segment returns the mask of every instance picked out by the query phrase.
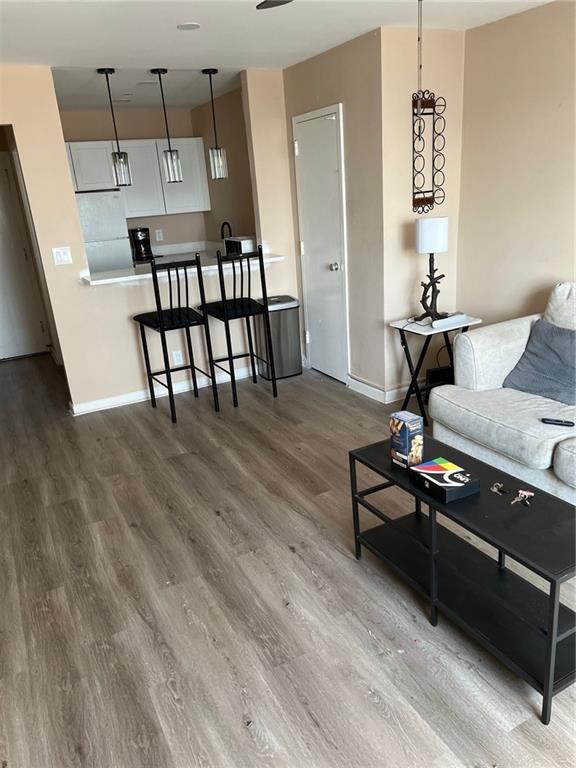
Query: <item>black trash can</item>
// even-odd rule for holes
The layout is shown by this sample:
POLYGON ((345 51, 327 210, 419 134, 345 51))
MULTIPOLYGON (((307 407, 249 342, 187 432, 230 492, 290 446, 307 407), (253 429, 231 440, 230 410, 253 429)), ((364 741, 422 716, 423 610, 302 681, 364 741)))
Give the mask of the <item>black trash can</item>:
MULTIPOLYGON (((299 301, 290 295, 270 296, 268 300, 273 351, 277 379, 285 378, 301 374, 302 368, 299 320, 299 301)), ((262 316, 255 316, 256 353, 264 359, 268 358, 266 347, 264 327, 264 320, 262 316)), ((258 374, 269 381, 271 377, 269 366, 258 360, 258 374)))

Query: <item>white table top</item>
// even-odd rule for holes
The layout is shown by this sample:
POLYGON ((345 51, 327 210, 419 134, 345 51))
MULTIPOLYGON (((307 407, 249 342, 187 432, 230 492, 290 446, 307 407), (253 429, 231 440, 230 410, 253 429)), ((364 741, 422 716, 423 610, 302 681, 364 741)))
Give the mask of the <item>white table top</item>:
POLYGON ((478 325, 482 323, 482 319, 468 316, 465 322, 461 319, 453 323, 442 328, 433 328, 431 324, 431 319, 427 318, 424 320, 416 322, 411 318, 407 318, 389 323, 390 327, 411 333, 423 336, 430 336, 467 327, 478 325))

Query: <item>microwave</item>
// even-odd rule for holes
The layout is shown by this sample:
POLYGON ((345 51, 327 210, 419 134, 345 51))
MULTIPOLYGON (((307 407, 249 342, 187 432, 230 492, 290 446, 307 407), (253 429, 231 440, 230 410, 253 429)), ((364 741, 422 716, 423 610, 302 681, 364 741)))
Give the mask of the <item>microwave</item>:
POLYGON ((225 249, 227 255, 237 254, 254 253, 257 249, 257 242, 255 236, 240 236, 236 237, 228 237, 224 239, 225 249))

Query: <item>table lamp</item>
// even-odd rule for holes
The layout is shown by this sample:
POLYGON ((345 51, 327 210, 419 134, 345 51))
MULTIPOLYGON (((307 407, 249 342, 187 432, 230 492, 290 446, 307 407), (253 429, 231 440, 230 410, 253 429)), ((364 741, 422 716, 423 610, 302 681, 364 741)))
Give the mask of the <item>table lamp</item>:
POLYGON ((429 317, 433 321, 448 316, 448 313, 440 313, 437 309, 437 302, 440 291, 438 286, 444 274, 436 275, 436 270, 434 262, 435 253, 443 253, 448 251, 448 217, 437 217, 433 218, 421 218, 416 220, 416 249, 419 254, 429 254, 429 265, 428 282, 420 283, 423 289, 421 303, 425 311, 421 316, 414 318, 417 322, 429 317))

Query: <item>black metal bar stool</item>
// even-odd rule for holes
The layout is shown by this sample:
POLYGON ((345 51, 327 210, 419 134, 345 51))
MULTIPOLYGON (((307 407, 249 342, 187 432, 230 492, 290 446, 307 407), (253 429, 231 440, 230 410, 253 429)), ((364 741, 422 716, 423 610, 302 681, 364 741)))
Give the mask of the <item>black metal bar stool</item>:
POLYGON ((214 365, 230 376, 234 406, 238 407, 238 402, 234 361, 243 358, 250 358, 253 383, 257 382, 256 359, 269 366, 274 398, 278 395, 271 334, 265 273, 262 246, 256 252, 240 254, 223 254, 217 251, 217 259, 221 300, 206 304, 204 310, 207 315, 216 318, 224 323, 228 356, 214 359, 214 365), (230 330, 231 320, 245 320, 249 352, 245 353, 233 354, 230 330), (258 316, 262 316, 264 324, 267 360, 256 354, 254 349, 251 319, 258 316), (257 301, 252 296, 251 260, 258 260, 262 299, 257 301), (233 298, 227 298, 224 274, 224 265, 232 265, 233 290, 233 298), (228 362, 228 370, 219 364, 224 362, 228 362))
POLYGON ((177 423, 172 380, 172 373, 185 370, 191 371, 194 394, 198 398, 197 370, 211 380, 215 411, 220 411, 210 333, 207 315, 201 313, 189 307, 189 270, 196 269, 200 296, 201 307, 205 305, 205 294, 199 254, 192 259, 163 261, 152 260, 151 264, 156 306, 156 311, 140 314, 133 318, 139 325, 152 407, 156 407, 154 388, 154 380, 168 389, 172 422, 177 423), (175 330, 185 330, 189 364, 171 368, 167 345, 166 333, 175 330), (203 325, 209 369, 209 373, 195 365, 190 328, 203 325), (146 327, 160 334, 164 364, 164 370, 152 371, 146 337, 146 327), (159 278, 161 273, 166 273, 167 277, 169 300, 169 307, 163 306, 159 278), (166 381, 159 380, 158 376, 165 376, 166 381))

